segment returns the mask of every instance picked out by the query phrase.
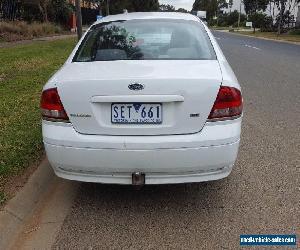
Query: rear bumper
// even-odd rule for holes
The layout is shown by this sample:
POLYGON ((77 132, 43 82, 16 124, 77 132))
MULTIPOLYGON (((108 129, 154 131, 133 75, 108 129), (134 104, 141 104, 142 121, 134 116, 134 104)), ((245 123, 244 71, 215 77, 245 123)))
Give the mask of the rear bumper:
POLYGON ((238 152, 238 141, 237 143, 220 146, 183 149, 140 150, 123 150, 101 149, 89 149, 66 147, 45 144, 46 149, 49 161, 53 167, 56 174, 60 177, 67 179, 88 182, 92 182, 122 184, 132 184, 132 172, 141 172, 146 174, 146 184, 156 184, 177 183, 198 182, 215 180, 227 177, 230 173, 238 152))
POLYGON ((70 125, 54 124, 50 122, 43 122, 43 134, 45 147, 49 161, 58 176, 67 179, 88 182, 119 184, 132 184, 132 173, 137 172, 145 173, 145 184, 154 184, 184 183, 210 181, 225 178, 230 174, 238 153, 241 121, 237 120, 234 121, 216 123, 205 126, 201 133, 189 135, 159 136, 100 136, 84 135, 78 134, 70 125))

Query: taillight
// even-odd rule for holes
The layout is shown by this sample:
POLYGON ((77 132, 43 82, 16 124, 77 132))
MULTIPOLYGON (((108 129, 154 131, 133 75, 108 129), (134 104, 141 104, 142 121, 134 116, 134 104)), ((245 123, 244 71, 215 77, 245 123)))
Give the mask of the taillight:
POLYGON ((208 118, 209 121, 220 120, 224 120, 236 118, 240 117, 242 113, 243 107, 242 97, 241 92, 237 89, 233 87, 221 86, 215 102, 210 114, 208 118))
POLYGON ((69 119, 66 113, 58 93, 57 88, 52 88, 44 91, 43 92, 41 97, 41 101, 40 108, 41 106, 42 117, 46 120, 56 121, 65 122, 69 122, 69 119))

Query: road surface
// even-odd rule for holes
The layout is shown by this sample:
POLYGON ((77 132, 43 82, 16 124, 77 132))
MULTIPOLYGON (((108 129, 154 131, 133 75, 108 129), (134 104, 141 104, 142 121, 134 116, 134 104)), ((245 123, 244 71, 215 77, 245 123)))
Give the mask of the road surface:
POLYGON ((241 147, 237 163, 233 172, 228 179, 209 183, 169 186, 150 186, 138 191, 130 187, 89 184, 78 184, 57 179, 52 196, 51 194, 40 210, 50 210, 51 218, 61 218, 56 221, 39 219, 39 214, 31 221, 24 233, 27 237, 19 237, 16 248, 59 249, 239 249, 239 234, 298 234, 299 239, 300 217, 300 161, 300 46, 257 39, 219 32, 214 33, 242 86, 245 105, 241 147), (51 223, 56 226, 50 227, 51 223))

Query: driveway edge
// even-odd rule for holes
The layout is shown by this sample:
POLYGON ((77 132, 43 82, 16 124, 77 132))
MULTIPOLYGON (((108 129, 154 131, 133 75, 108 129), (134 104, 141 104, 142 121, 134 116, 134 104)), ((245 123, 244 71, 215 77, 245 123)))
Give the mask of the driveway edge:
POLYGON ((6 249, 17 235, 28 217, 33 213, 37 204, 42 196, 46 192, 53 181, 55 176, 53 170, 49 167, 49 163, 47 159, 44 159, 25 185, 7 204, 0 212, 0 249, 6 249))

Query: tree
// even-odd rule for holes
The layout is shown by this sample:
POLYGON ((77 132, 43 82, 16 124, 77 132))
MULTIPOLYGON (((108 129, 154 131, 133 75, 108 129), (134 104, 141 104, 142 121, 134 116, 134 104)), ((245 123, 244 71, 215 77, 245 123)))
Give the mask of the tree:
POLYGON ((260 28, 261 31, 265 30, 269 30, 272 25, 272 18, 267 15, 264 13, 260 12, 256 12, 248 16, 249 20, 250 22, 251 20, 254 30, 257 28, 260 28))
POLYGON ((284 24, 288 23, 289 25, 290 20, 294 18, 291 15, 292 11, 300 2, 300 0, 273 0, 273 1, 277 7, 279 13, 276 18, 277 22, 277 32, 279 36, 282 32, 282 29, 284 25, 284 24))
POLYGON ((232 26, 238 25, 239 18, 240 18, 240 22, 242 22, 246 21, 247 18, 246 15, 238 13, 240 12, 236 10, 234 10, 234 11, 230 13, 227 17, 227 25, 232 26))
POLYGON ((165 12, 175 12, 176 10, 174 6, 172 5, 166 4, 162 4, 159 6, 159 10, 165 12))
POLYGON ((233 12, 232 11, 233 4, 233 0, 227 0, 228 6, 227 8, 229 8, 229 13, 233 12))
POLYGON ((228 4, 226 0, 195 0, 194 4, 193 5, 193 11, 206 11, 207 13, 207 19, 209 20, 218 15, 221 11, 221 9, 229 7, 228 6, 228 4))
POLYGON ((61 0, 51 0, 51 3, 48 9, 48 15, 49 21, 61 24, 62 25, 66 25, 68 22, 71 14, 73 10, 73 6, 67 1, 61 0))
POLYGON ((245 7, 245 11, 247 15, 251 15, 254 14, 259 11, 265 11, 270 1, 271 0, 243 0, 243 1, 245 7))
POLYGON ((158 0, 129 0, 130 3, 132 1, 133 7, 135 12, 136 11, 142 12, 151 11, 158 11, 159 9, 159 2, 158 0))
POLYGON ((255 33, 257 25, 256 27, 255 23, 261 22, 262 17, 262 13, 257 13, 260 11, 265 11, 270 1, 271 0, 243 0, 244 5, 245 7, 245 11, 247 15, 251 16, 251 19, 253 23, 254 33, 255 33))
POLYGON ((177 12, 186 13, 190 12, 189 11, 183 8, 179 8, 175 11, 177 12))
POLYGON ((99 10, 99 14, 102 15, 102 9, 104 6, 106 1, 104 0, 85 0, 82 2, 85 2, 89 4, 91 4, 89 5, 95 7, 99 10))
POLYGON ((231 10, 233 6, 233 0, 229 0, 228 2, 228 6, 230 10, 230 14, 231 12, 231 10))
MULTIPOLYGON (((109 14, 116 14, 123 13, 124 8, 130 12, 140 12, 151 11, 155 11, 159 10, 159 4, 158 0, 110 0, 109 3, 109 14)), ((103 14, 107 15, 107 11, 105 7, 107 3, 108 0, 84 0, 85 2, 90 3, 91 3, 98 8, 100 13, 103 14)))
POLYGON ((49 21, 48 18, 48 9, 51 2, 51 0, 24 0, 25 5, 26 4, 33 5, 37 6, 39 10, 42 15, 42 18, 44 22, 48 22, 49 21))
POLYGON ((68 0, 21 0, 22 8, 22 19, 29 22, 34 21, 49 22, 47 21, 58 23, 65 25, 68 21, 70 15, 72 11, 72 6, 68 0))

